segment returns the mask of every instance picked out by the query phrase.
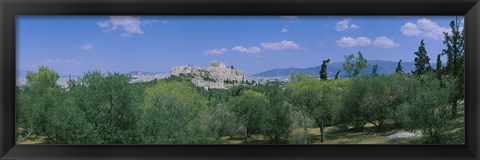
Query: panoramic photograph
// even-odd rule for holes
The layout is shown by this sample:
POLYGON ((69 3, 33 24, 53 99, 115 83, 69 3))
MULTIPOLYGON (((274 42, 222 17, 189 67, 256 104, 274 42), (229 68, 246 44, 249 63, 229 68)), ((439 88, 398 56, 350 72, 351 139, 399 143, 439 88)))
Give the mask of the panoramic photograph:
POLYGON ((318 145, 341 144, 419 144, 465 144, 464 101, 464 16, 16 16, 16 144, 219 144, 223 145, 304 144, 318 145))

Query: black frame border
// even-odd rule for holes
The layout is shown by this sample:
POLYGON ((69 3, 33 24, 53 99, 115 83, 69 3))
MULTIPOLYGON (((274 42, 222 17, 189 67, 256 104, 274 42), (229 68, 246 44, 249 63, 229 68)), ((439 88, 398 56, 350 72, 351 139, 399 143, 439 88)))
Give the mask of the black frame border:
POLYGON ((480 146, 479 139, 480 125, 479 99, 480 51, 480 5, 479 0, 332 0, 214 0, 107 0, 100 1, 89 0, 0 0, 0 139, 0 159, 172 159, 337 159, 443 159, 480 160, 480 146), (465 105, 465 135, 466 145, 294 145, 15 145, 15 96, 16 42, 15 19, 16 15, 465 15, 466 48, 465 79, 465 105))

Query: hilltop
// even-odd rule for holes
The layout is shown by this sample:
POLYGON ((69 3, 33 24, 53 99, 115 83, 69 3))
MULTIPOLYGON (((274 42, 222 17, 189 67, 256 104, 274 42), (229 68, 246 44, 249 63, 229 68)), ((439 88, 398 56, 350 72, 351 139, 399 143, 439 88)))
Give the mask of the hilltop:
POLYGON ((212 61, 207 68, 203 68, 198 66, 194 66, 184 65, 171 68, 170 74, 171 76, 188 75, 194 76, 192 77, 191 82, 198 87, 202 87, 206 89, 213 88, 217 88, 224 89, 232 87, 232 86, 241 82, 245 80, 245 75, 243 71, 233 68, 228 68, 225 63, 217 61, 212 61))

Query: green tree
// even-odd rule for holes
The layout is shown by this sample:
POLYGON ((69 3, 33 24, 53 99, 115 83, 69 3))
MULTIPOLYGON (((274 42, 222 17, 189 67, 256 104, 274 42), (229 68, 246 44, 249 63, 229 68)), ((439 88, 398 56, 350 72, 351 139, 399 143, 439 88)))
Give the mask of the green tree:
POLYGON ((396 114, 398 118, 404 123, 406 128, 412 131, 419 129, 427 137, 426 142, 440 144, 443 140, 448 132, 451 128, 451 123, 449 120, 450 112, 448 104, 448 87, 442 87, 441 81, 436 78, 434 74, 421 75, 413 80, 413 85, 415 90, 414 95, 406 102, 400 105, 396 114))
POLYGON ((48 115, 49 111, 61 102, 62 98, 60 97, 62 90, 56 83, 59 78, 58 74, 44 66, 40 66, 38 69, 38 72, 32 72, 28 71, 26 77, 27 81, 25 86, 19 88, 20 92, 16 95, 18 99, 17 100, 17 114, 17 123, 21 126, 26 127, 30 133, 35 132, 43 134, 47 131, 46 127, 48 123, 48 115))
POLYGON ((377 70, 378 70, 378 66, 376 63, 373 67, 372 71, 372 75, 377 76, 378 75, 377 70))
POLYGON ((94 129, 92 124, 86 120, 85 112, 81 111, 79 107, 75 103, 72 97, 68 97, 70 98, 65 99, 62 104, 54 107, 52 109, 47 115, 48 115, 49 122, 47 126, 49 137, 49 142, 56 144, 93 144, 98 143, 97 134, 94 129))
POLYGON ((220 136, 227 136, 236 137, 238 136, 243 138, 243 131, 237 126, 241 125, 237 119, 230 106, 227 105, 223 103, 218 103, 217 105, 216 103, 212 116, 212 122, 210 128, 216 133, 220 136))
POLYGON ((159 81, 155 86, 147 88, 145 91, 146 95, 144 99, 144 104, 141 109, 142 111, 141 117, 139 122, 137 132, 141 142, 144 144, 204 144, 216 142, 216 136, 208 129, 208 125, 211 121, 209 119, 207 100, 197 92, 190 82, 171 82, 159 81))
POLYGON ((439 79, 441 79, 441 77, 443 74, 443 67, 441 59, 441 55, 439 53, 437 56, 437 61, 436 68, 435 73, 436 71, 436 77, 439 79))
POLYGON ((101 144, 123 144, 135 142, 136 122, 138 120, 139 106, 141 104, 142 90, 136 88, 137 86, 130 84, 130 77, 128 76, 117 73, 108 73, 104 75, 98 71, 86 73, 83 77, 78 80, 69 82, 69 91, 71 96, 75 97, 75 103, 79 106, 81 110, 85 112, 87 121, 91 123, 101 138, 101 144))
POLYGON ((320 141, 323 142, 324 140, 324 132, 325 128, 328 124, 332 122, 335 111, 334 110, 338 104, 339 100, 337 95, 335 93, 339 91, 334 87, 334 81, 321 81, 310 77, 306 77, 298 81, 291 82, 286 84, 286 89, 289 97, 290 103, 294 105, 306 113, 314 120, 316 124, 320 129, 320 141))
POLYGON ((341 70, 338 70, 335 75, 335 79, 338 79, 339 78, 339 74, 341 70))
POLYGON ((429 64, 430 59, 427 54, 427 52, 425 48, 424 40, 422 39, 418 48, 418 51, 413 53, 417 56, 416 57, 414 60, 414 64, 416 69, 412 72, 416 75, 421 75, 429 71, 431 71, 431 67, 430 62, 429 64))
POLYGON ((357 56, 356 58, 354 54, 347 55, 345 56, 345 60, 343 64, 342 63, 343 68, 347 74, 351 77, 356 77, 360 74, 364 74, 364 70, 367 66, 367 61, 363 56, 361 52, 358 52, 357 56))
POLYGON ((343 98, 343 104, 338 113, 338 121, 336 122, 347 126, 351 126, 356 130, 360 130, 367 122, 372 124, 377 127, 378 130, 383 130, 385 125, 390 121, 395 118, 391 115, 399 105, 409 98, 404 96, 411 95, 407 79, 405 79, 403 75, 397 75, 384 75, 374 76, 367 75, 353 80, 351 84, 350 89, 343 98))
POLYGON ((286 143, 290 137, 291 129, 290 109, 289 105, 285 100, 285 94, 283 82, 277 81, 272 81, 266 83, 262 85, 256 86, 254 89, 258 92, 262 93, 268 97, 269 104, 266 108, 264 116, 264 122, 262 127, 262 132, 267 136, 268 136, 271 142, 277 144, 282 143, 286 143))
POLYGON ((264 95, 262 93, 256 92, 252 90, 248 90, 239 96, 234 97, 228 102, 232 106, 232 110, 236 116, 238 121, 242 124, 244 142, 247 143, 248 141, 248 137, 249 133, 253 133, 261 130, 262 123, 264 123, 264 116, 266 108, 269 104, 268 98, 264 95))
POLYGON ((451 119, 456 117, 457 111, 458 102, 464 98, 464 39, 464 30, 460 31, 460 24, 457 16, 456 21, 450 21, 450 25, 452 33, 444 32, 445 38, 443 42, 448 48, 442 50, 442 55, 447 55, 447 64, 445 68, 446 74, 453 76, 456 80, 457 90, 451 92, 452 96, 449 96, 449 102, 452 107, 451 119))
POLYGON ((326 59, 328 60, 325 60, 322 62, 321 69, 319 73, 320 75, 320 79, 325 80, 327 80, 328 77, 327 72, 327 65, 330 61, 330 59, 326 59))
POLYGON ((404 74, 404 72, 401 64, 402 60, 399 60, 398 64, 397 62, 397 66, 395 72, 395 73, 400 74, 404 74))

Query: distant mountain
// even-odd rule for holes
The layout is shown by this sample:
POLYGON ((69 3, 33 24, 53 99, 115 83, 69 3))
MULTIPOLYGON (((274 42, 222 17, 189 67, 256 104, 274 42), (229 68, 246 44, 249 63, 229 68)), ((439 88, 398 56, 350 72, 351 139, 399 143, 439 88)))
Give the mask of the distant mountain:
MULTIPOLYGON (((320 66, 304 68, 286 68, 274 69, 255 74, 249 77, 281 77, 290 76, 291 73, 300 73, 302 72, 314 76, 319 76, 320 66)), ((389 74, 394 73, 398 62, 390 61, 377 60, 367 61, 367 68, 365 69, 366 73, 371 73, 373 69, 373 65, 378 65, 377 74, 389 74)), ((335 63, 329 63, 327 66, 327 75, 330 77, 334 77, 337 71, 341 70, 339 75, 341 78, 348 77, 342 66, 343 62, 337 62, 335 63)), ((402 68, 405 73, 409 73, 415 69, 414 62, 401 62, 402 68)), ((431 63, 431 67, 436 67, 436 63, 431 63)))

